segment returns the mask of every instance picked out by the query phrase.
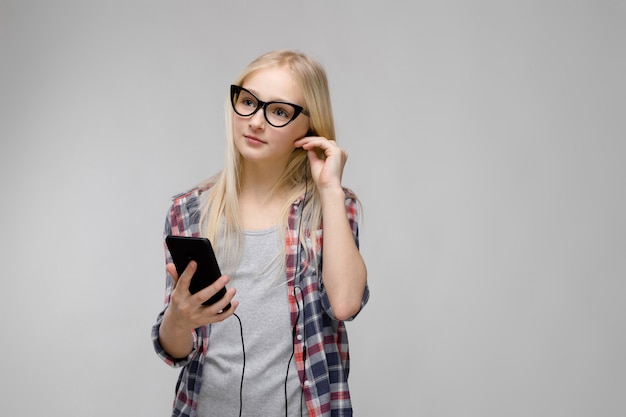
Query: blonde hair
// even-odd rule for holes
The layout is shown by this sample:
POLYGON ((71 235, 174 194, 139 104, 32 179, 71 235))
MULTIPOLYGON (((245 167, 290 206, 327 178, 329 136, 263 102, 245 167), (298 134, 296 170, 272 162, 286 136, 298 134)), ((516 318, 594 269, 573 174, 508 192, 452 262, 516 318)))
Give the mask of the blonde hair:
MULTIPOLYGON (((225 102, 226 129, 226 140, 224 166, 221 172, 208 180, 211 187, 201 213, 201 223, 204 228, 204 235, 213 242, 225 273, 232 273, 236 268, 241 252, 242 232, 238 216, 238 197, 241 175, 242 158, 234 144, 233 129, 233 113, 229 96, 225 102)), ((310 122, 309 135, 321 136, 331 140, 336 140, 329 88, 325 71, 319 63, 306 54, 289 50, 275 50, 261 55, 250 63, 235 81, 235 85, 243 85, 247 77, 256 71, 270 67, 288 67, 303 90, 305 108, 309 113, 310 122)), ((290 208, 297 199, 306 193, 308 197, 301 213, 300 227, 308 232, 309 236, 315 236, 317 230, 321 229, 322 218, 320 197, 312 178, 306 152, 298 148, 292 152, 281 177, 276 185, 276 189, 287 189, 287 194, 278 223, 281 241, 284 242, 290 208)), ((304 243, 304 233, 298 233, 300 241, 304 243)), ((309 241, 315 246, 317 239, 314 238, 309 241)))

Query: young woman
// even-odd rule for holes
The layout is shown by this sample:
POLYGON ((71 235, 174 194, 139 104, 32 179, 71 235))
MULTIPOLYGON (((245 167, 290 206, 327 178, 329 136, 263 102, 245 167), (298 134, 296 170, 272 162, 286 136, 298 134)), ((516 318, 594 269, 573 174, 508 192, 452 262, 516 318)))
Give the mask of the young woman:
POLYGON ((330 97, 325 71, 314 59, 300 52, 279 50, 267 53, 252 61, 231 87, 226 112, 227 137, 224 168, 207 182, 174 197, 166 220, 165 235, 204 236, 212 242, 224 275, 212 285, 194 294, 189 293, 189 283, 196 266, 193 260, 179 277, 166 248, 167 274, 165 305, 154 326, 152 336, 156 352, 169 365, 182 367, 176 389, 173 416, 352 416, 352 409, 347 381, 349 369, 349 353, 344 321, 353 319, 366 303, 369 296, 366 267, 358 249, 358 201, 353 192, 342 186, 342 174, 348 154, 336 144, 330 97), (218 302, 208 307, 201 304, 226 286, 228 293, 218 302))

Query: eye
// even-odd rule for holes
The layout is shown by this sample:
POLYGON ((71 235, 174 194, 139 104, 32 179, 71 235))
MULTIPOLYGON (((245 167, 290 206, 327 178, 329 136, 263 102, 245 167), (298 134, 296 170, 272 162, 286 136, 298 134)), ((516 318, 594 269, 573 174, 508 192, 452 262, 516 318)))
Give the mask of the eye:
POLYGON ((292 109, 285 105, 280 103, 272 103, 272 104, 268 109, 272 115, 280 119, 287 119, 287 120, 291 118, 294 111, 292 109))
POLYGON ((282 118, 286 118, 290 116, 289 115, 284 109, 277 109, 275 112, 276 115, 282 118))
POLYGON ((249 93, 245 91, 241 91, 241 92, 237 100, 238 105, 240 105, 248 107, 256 108, 258 104, 256 98, 249 93))
POLYGON ((256 103, 253 99, 245 97, 243 98, 241 98, 240 101, 243 105, 251 107, 256 107, 256 103))

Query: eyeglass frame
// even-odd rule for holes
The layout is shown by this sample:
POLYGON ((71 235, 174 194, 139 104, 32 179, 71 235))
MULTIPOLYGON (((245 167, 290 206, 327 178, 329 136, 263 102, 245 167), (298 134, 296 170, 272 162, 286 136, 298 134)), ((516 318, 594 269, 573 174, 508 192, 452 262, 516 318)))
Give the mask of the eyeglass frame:
POLYGON ((301 106, 296 104, 284 101, 270 101, 266 102, 259 99, 255 94, 241 86, 231 84, 230 89, 230 99, 232 108, 236 114, 242 117, 249 117, 255 115, 262 107, 263 111, 263 115, 266 121, 272 126, 277 128, 281 128, 286 126, 296 119, 301 112, 303 115, 310 117, 310 113, 301 106), (266 111, 267 107, 272 104, 282 104, 292 106, 294 109, 294 113, 289 121, 283 125, 277 126, 268 119, 266 111), (249 114, 245 115, 238 112, 235 106, 234 97, 244 91, 256 99, 257 103, 257 107, 249 114))

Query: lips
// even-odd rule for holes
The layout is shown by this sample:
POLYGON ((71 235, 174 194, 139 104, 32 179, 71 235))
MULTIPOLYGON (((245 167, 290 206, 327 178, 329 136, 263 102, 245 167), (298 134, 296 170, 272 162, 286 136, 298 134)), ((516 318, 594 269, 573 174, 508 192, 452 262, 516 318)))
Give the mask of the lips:
POLYGON ((255 144, 266 144, 266 142, 254 136, 248 135, 244 135, 245 138, 248 143, 255 144))

